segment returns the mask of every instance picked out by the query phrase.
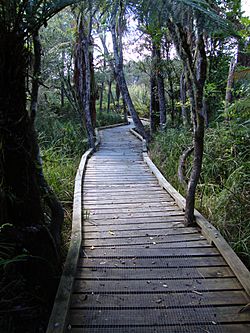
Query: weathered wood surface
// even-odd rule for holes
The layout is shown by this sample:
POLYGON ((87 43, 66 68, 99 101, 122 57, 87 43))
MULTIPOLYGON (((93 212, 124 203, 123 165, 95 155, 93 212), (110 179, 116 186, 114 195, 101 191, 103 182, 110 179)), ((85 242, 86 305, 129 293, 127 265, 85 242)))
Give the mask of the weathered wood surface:
POLYGON ((73 290, 68 322, 68 331, 75 333, 165 333, 200 332, 247 333, 250 329, 250 311, 241 311, 250 300, 238 278, 218 250, 205 235, 200 233, 200 228, 186 228, 183 224, 184 211, 177 206, 171 195, 162 189, 143 160, 141 142, 129 133, 129 125, 117 128, 107 129, 101 132, 102 142, 99 150, 88 162, 83 185, 83 204, 85 220, 82 229, 83 235, 82 246, 73 290))

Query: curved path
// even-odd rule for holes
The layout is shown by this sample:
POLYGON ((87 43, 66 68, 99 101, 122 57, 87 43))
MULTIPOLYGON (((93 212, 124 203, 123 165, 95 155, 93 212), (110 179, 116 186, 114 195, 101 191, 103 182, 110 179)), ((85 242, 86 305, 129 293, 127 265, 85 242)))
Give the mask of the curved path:
POLYGON ((84 206, 83 245, 73 291, 68 324, 69 331, 76 333, 154 333, 211 332, 245 333, 250 332, 250 312, 241 310, 250 300, 236 277, 216 248, 203 237, 197 228, 185 228, 183 224, 183 213, 168 193, 160 187, 156 179, 151 173, 142 158, 141 142, 129 132, 129 125, 101 131, 101 143, 99 151, 89 160, 84 179, 84 206))

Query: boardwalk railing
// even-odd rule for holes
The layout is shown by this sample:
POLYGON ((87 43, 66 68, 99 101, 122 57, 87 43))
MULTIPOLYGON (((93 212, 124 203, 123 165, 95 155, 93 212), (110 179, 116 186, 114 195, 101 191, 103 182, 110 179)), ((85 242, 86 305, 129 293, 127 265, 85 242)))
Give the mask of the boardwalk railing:
MULTIPOLYGON (((207 240, 214 244, 219 251, 238 279, 249 296, 250 296, 250 273, 249 271, 239 258, 216 228, 203 217, 199 211, 195 209, 194 213, 196 222, 201 229, 201 233, 205 236, 207 240)), ((130 129, 130 132, 142 141, 143 151, 143 158, 146 163, 151 171, 155 176, 160 184, 175 200, 177 204, 183 211, 185 210, 186 200, 165 178, 149 157, 146 147, 146 142, 141 135, 137 133, 134 129, 130 129)))

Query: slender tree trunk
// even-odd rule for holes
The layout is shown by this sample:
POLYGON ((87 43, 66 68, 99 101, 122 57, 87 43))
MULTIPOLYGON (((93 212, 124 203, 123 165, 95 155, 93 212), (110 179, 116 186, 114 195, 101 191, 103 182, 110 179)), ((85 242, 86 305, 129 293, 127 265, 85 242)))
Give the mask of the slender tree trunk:
POLYGON ((237 64, 237 58, 233 57, 231 60, 229 68, 229 70, 227 82, 226 92, 225 101, 225 111, 227 111, 228 107, 232 102, 233 98, 232 92, 235 69, 237 64))
POLYGON ((62 50, 62 62, 61 67, 62 65, 61 72, 61 92, 60 90, 61 97, 60 95, 61 99, 61 108, 65 107, 64 106, 64 90, 65 92, 64 84, 65 80, 64 75, 65 77, 64 73, 64 69, 65 57, 65 50, 62 50))
POLYGON ((158 93, 158 89, 156 81, 155 72, 153 71, 151 72, 150 83, 150 128, 151 134, 155 133, 156 132, 158 128, 160 123, 159 114, 159 106, 158 93))
POLYGON ((191 226, 195 223, 194 218, 195 198, 196 188, 198 183, 202 167, 202 163, 204 146, 204 129, 205 129, 203 116, 197 113, 197 126, 194 132, 193 142, 194 148, 194 158, 192 170, 188 185, 186 200, 185 217, 185 226, 191 226))
POLYGON ((120 97, 120 91, 118 83, 116 83, 116 109, 119 113, 120 109, 120 103, 119 105, 120 97))
POLYGON ((185 77, 185 73, 183 72, 180 78, 180 93, 181 107, 182 121, 184 126, 187 126, 188 122, 187 112, 186 101, 187 103, 186 88, 185 77))
POLYGON ((188 185, 186 201, 185 214, 185 225, 189 226, 193 225, 194 221, 195 194, 197 185, 200 177, 202 166, 203 153, 204 147, 204 140, 205 124, 203 112, 204 104, 203 106, 204 98, 204 88, 206 79, 207 71, 207 61, 204 41, 202 32, 199 32, 197 38, 196 45, 197 43, 197 59, 195 65, 195 74, 190 66, 190 69, 191 73, 190 73, 193 77, 194 94, 195 106, 195 115, 193 120, 194 124, 193 144, 194 148, 194 158, 192 170, 188 185))
POLYGON ((122 99, 123 105, 124 118, 124 122, 128 122, 128 116, 127 107, 125 102, 124 99, 122 99))
MULTIPOLYGON (((116 79, 118 83, 121 92, 124 100, 128 108, 128 110, 133 119, 134 124, 138 132, 139 132, 148 142, 149 138, 139 117, 134 107, 127 85, 123 69, 123 59, 122 44, 121 27, 117 28, 120 32, 119 37, 119 46, 118 43, 116 31, 116 9, 113 14, 113 17, 111 25, 111 32, 113 44, 113 48, 115 61, 115 65, 116 79)), ((120 18, 119 20, 119 26, 120 24, 120 18)))
POLYGON ((89 39, 86 35, 85 37, 83 32, 82 39, 82 44, 84 53, 85 69, 85 101, 84 106, 85 116, 86 126, 88 134, 89 146, 92 148, 96 147, 95 146, 95 136, 94 131, 93 118, 91 110, 91 65, 89 53, 90 47, 89 39))
POLYGON ((156 73, 159 101, 160 121, 160 126, 161 130, 165 128, 166 124, 166 104, 165 93, 164 82, 164 78, 161 72, 161 50, 159 46, 157 46, 156 49, 157 73, 156 73))
POLYGON ((111 99, 112 89, 111 91, 112 87, 112 82, 113 81, 109 80, 108 85, 108 89, 107 104, 107 112, 110 112, 110 105, 111 99))
POLYGON ((38 94, 39 88, 39 81, 41 73, 41 44, 38 30, 36 30, 33 34, 34 57, 33 73, 32 82, 31 100, 30 111, 30 115, 32 123, 34 123, 37 111, 38 94))
POLYGON ((103 112, 103 101, 104 87, 104 82, 102 82, 101 85, 100 94, 99 109, 100 112, 103 112))
POLYGON ((169 89, 171 105, 171 121, 172 125, 174 125, 175 119, 175 102, 174 93, 173 82, 172 77, 170 71, 168 71, 168 75, 169 87, 171 89, 169 89))
POLYGON ((91 148, 95 148, 95 136, 93 122, 93 115, 91 111, 91 70, 90 47, 91 26, 91 21, 88 28, 84 27, 82 16, 80 15, 79 19, 80 21, 78 27, 78 42, 76 46, 75 57, 75 66, 74 79, 77 91, 78 101, 83 113, 87 132, 89 145, 91 148), (86 28, 88 30, 87 33, 83 30, 86 28))
MULTIPOLYGON (((93 52, 92 53, 91 48, 90 46, 89 49, 89 53, 90 71, 90 90, 91 88, 90 95, 90 108, 92 124, 93 128, 97 127, 96 126, 96 105, 97 91, 95 81, 94 67, 93 52)), ((90 40, 91 47, 93 44, 92 41, 90 40)))

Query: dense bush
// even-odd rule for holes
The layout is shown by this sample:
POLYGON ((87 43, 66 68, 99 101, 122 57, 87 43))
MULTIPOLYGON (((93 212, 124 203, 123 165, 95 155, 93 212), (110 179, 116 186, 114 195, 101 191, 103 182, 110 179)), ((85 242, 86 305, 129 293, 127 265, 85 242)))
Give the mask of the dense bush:
POLYGON ((97 114, 97 118, 96 125, 97 127, 111 125, 119 123, 121 123, 124 121, 124 117, 121 114, 113 112, 98 112, 97 114))

